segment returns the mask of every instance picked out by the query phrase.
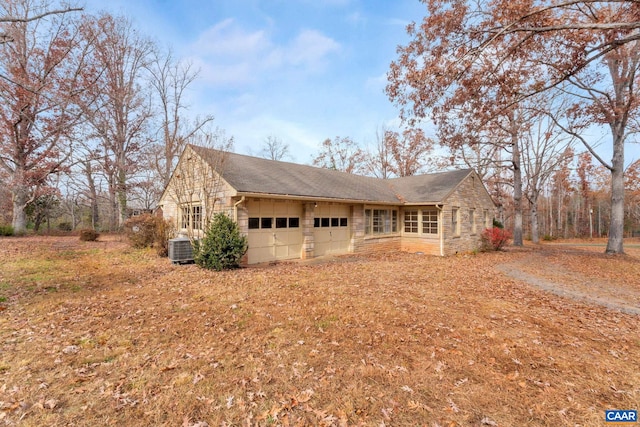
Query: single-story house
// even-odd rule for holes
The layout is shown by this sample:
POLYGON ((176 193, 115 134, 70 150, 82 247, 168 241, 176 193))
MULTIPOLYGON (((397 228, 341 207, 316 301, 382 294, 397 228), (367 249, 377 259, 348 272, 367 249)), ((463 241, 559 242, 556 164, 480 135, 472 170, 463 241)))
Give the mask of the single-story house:
POLYGON ((290 259, 306 259, 324 255, 397 250, 443 256, 478 249, 482 230, 492 225, 495 204, 477 174, 471 169, 459 170, 389 179, 382 179, 293 163, 271 160, 188 145, 182 154, 159 204, 166 219, 171 219, 182 234, 197 238, 213 213, 223 211, 233 217, 248 240, 249 247, 244 263, 249 264, 290 259))

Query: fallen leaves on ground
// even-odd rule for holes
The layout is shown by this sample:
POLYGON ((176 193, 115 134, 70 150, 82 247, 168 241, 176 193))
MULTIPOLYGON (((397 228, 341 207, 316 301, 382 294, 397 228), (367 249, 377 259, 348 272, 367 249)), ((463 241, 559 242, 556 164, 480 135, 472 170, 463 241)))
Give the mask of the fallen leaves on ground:
POLYGON ((0 294, 5 302, 0 317, 0 425, 156 425, 160 426, 301 425, 581 426, 602 425, 605 408, 637 409, 640 405, 640 361, 639 316, 587 301, 564 297, 541 289, 500 270, 499 266, 518 265, 521 271, 558 286, 585 291, 591 286, 603 295, 615 295, 618 288, 629 299, 638 298, 640 252, 631 248, 626 256, 607 257, 590 250, 544 245, 502 252, 441 258, 405 253, 344 256, 313 263, 289 262, 225 272, 204 271, 193 265, 176 266, 148 251, 131 249, 117 237, 107 236, 99 242, 81 242, 65 237, 1 238, 0 294))

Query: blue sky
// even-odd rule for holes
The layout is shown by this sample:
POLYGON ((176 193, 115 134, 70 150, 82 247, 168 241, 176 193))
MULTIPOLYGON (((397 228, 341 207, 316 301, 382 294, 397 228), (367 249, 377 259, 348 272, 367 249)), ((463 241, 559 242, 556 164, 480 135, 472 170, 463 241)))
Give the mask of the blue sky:
POLYGON ((192 115, 214 115, 216 124, 235 139, 235 152, 258 153, 267 136, 276 136, 289 145, 292 160, 308 164, 325 138, 350 137, 363 146, 375 143, 376 128, 397 126, 399 114, 384 93, 388 65, 396 57, 395 48, 409 40, 404 27, 411 21, 420 21, 425 7, 417 0, 125 0, 86 0, 86 11, 106 10, 114 14, 128 16, 141 31, 164 45, 170 45, 177 56, 187 59, 201 70, 198 81, 191 86, 190 101, 192 115))
MULTIPOLYGON (((276 136, 289 146, 291 162, 310 163, 325 138, 349 137, 364 147, 375 142, 376 130, 383 126, 394 128, 399 125, 398 112, 385 95, 386 75, 391 61, 396 58, 396 46, 408 42, 405 26, 412 21, 420 22, 426 11, 420 0, 108 0, 85 0, 87 12, 106 10, 116 15, 127 15, 141 31, 164 46, 171 46, 176 56, 193 63, 200 71, 199 79, 192 85, 189 98, 191 116, 213 115, 217 126, 235 139, 235 152, 257 155, 268 136, 276 136)), ((590 141, 600 141, 598 150, 605 160, 611 160, 610 135, 607 128, 591 129, 590 141)), ((640 145, 628 143, 626 149, 626 164, 640 158, 640 145)))

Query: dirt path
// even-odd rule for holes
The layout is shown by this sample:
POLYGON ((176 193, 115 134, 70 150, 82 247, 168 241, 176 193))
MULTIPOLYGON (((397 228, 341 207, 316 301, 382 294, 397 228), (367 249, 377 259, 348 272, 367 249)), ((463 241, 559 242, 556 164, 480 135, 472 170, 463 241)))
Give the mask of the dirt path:
POLYGON ((595 304, 626 313, 640 315, 640 289, 627 283, 619 283, 580 273, 580 264, 569 268, 558 260, 561 252, 546 248, 541 250, 533 250, 523 258, 495 266, 498 270, 513 279, 518 280, 565 298, 569 298, 589 304, 595 304))

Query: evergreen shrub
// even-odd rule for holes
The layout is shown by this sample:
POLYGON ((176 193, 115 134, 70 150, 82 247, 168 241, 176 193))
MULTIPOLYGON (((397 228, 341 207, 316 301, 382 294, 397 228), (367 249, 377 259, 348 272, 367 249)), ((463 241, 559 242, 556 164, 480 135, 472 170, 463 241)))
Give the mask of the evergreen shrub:
POLYGON ((237 225, 229 216, 223 213, 217 213, 213 218, 206 230, 203 239, 194 243, 194 260, 196 264, 206 269, 221 270, 231 269, 239 267, 239 262, 243 255, 247 252, 248 246, 247 238, 241 234, 237 225))

